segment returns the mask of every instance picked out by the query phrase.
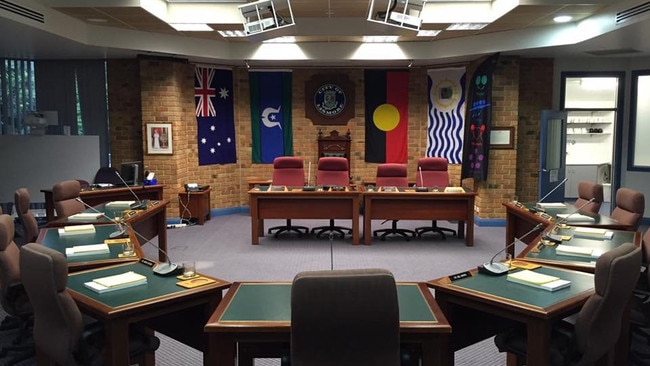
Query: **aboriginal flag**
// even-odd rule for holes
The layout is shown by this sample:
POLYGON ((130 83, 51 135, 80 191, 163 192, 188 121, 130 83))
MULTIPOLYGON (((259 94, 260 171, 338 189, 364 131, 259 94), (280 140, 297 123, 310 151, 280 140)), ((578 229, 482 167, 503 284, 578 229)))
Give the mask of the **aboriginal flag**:
POLYGON ((409 71, 365 70, 365 161, 377 163, 407 163, 408 129, 408 93, 409 71))

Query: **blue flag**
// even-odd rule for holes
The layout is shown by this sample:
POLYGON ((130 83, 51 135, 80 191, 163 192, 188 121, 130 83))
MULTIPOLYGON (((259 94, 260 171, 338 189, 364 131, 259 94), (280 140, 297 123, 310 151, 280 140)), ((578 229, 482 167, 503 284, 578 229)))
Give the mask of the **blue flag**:
POLYGON ((291 72, 249 72, 251 107, 252 139, 252 163, 272 163, 275 157, 293 155, 292 142, 292 103, 291 99, 292 77, 291 72))
POLYGON ((199 166, 206 165, 236 163, 236 146, 234 120, 233 94, 233 78, 231 70, 216 69, 197 66, 195 70, 195 93, 196 113, 198 126, 197 131, 199 166))

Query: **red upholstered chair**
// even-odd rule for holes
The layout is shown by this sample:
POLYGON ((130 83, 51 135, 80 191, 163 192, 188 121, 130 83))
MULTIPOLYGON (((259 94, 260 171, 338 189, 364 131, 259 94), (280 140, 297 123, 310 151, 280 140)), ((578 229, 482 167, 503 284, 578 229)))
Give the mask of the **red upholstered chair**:
MULTIPOLYGON (((305 185, 304 170, 304 166, 303 157, 283 156, 274 159, 273 168, 272 186, 273 185, 292 187, 301 187, 305 185)), ((286 225, 273 227, 268 229, 268 233, 271 234, 275 231, 274 237, 278 237, 281 233, 294 232, 299 235, 306 234, 310 231, 306 226, 293 226, 290 218, 286 220, 286 225)))
POLYGON ((643 217, 645 206, 645 201, 643 193, 629 188, 619 188, 616 193, 616 206, 612 212, 611 217, 621 223, 624 224, 630 225, 635 232, 637 230, 643 217))
POLYGON ((580 207, 584 206, 581 210, 595 214, 599 213, 601 205, 604 200, 603 188, 602 184, 590 181, 581 181, 578 185, 578 198, 573 205, 576 207, 580 207), (593 197, 593 201, 591 204, 587 204, 588 201, 592 199, 593 197))
MULTIPOLYGON (((446 158, 438 157, 424 157, 419 159, 418 163, 417 178, 417 187, 425 187, 442 190, 449 185, 448 162, 446 158)), ((436 221, 432 219, 432 223, 430 227, 419 227, 414 230, 420 238, 425 233, 430 232, 439 234, 444 240, 446 237, 445 232, 448 232, 455 236, 457 234, 455 230, 447 228, 438 227, 436 221)))
MULTIPOLYGON (((392 186, 397 187, 407 187, 408 185, 407 168, 405 164, 393 163, 385 163, 377 166, 376 181, 377 188, 392 186)), ((386 236, 391 235, 398 235, 404 238, 408 241, 416 235, 415 231, 397 228, 397 220, 392 220, 391 228, 375 230, 372 235, 376 237, 380 235, 381 240, 385 240, 386 236)))
MULTIPOLYGON (((349 187, 349 181, 350 181, 348 160, 343 157, 321 157, 318 162, 318 167, 316 175, 316 186, 328 186, 349 187)), ((313 233, 319 238, 326 233, 337 233, 342 239, 346 234, 351 234, 352 230, 349 228, 334 225, 334 219, 330 219, 330 224, 327 226, 314 227, 311 231, 313 233)))

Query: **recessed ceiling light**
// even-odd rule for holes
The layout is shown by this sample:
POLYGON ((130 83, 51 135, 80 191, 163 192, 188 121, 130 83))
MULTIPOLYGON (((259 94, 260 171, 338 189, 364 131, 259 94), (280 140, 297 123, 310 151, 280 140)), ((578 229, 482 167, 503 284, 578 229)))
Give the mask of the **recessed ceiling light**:
POLYGON ((553 18, 554 22, 559 23, 563 23, 570 22, 573 18, 572 16, 566 15, 561 15, 553 18))
POLYGON ((488 25, 488 23, 454 23, 449 26, 446 30, 478 30, 482 29, 488 25))
POLYGON ((226 38, 243 37, 247 37, 246 33, 242 30, 221 30, 217 31, 222 37, 226 38))
POLYGON ((419 30, 416 36, 421 37, 434 37, 438 35, 441 31, 439 30, 419 30))
POLYGON ((370 43, 394 43, 398 41, 399 36, 363 36, 363 42, 370 43))
POLYGON ((264 40, 263 43, 295 43, 295 37, 293 36, 280 36, 282 37, 271 38, 273 39, 264 40))
POLYGON ((213 31, 213 29, 206 24, 196 23, 169 23, 169 25, 178 31, 213 31))

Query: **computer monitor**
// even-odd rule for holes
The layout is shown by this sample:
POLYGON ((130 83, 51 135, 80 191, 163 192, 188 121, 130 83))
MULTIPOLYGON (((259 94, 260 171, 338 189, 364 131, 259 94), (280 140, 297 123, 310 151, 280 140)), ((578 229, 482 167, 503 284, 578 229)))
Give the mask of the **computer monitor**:
POLYGON ((121 163, 121 168, 120 173, 122 177, 126 182, 127 184, 132 185, 139 185, 143 180, 143 168, 142 170, 143 165, 141 161, 135 161, 133 162, 127 162, 121 163))

